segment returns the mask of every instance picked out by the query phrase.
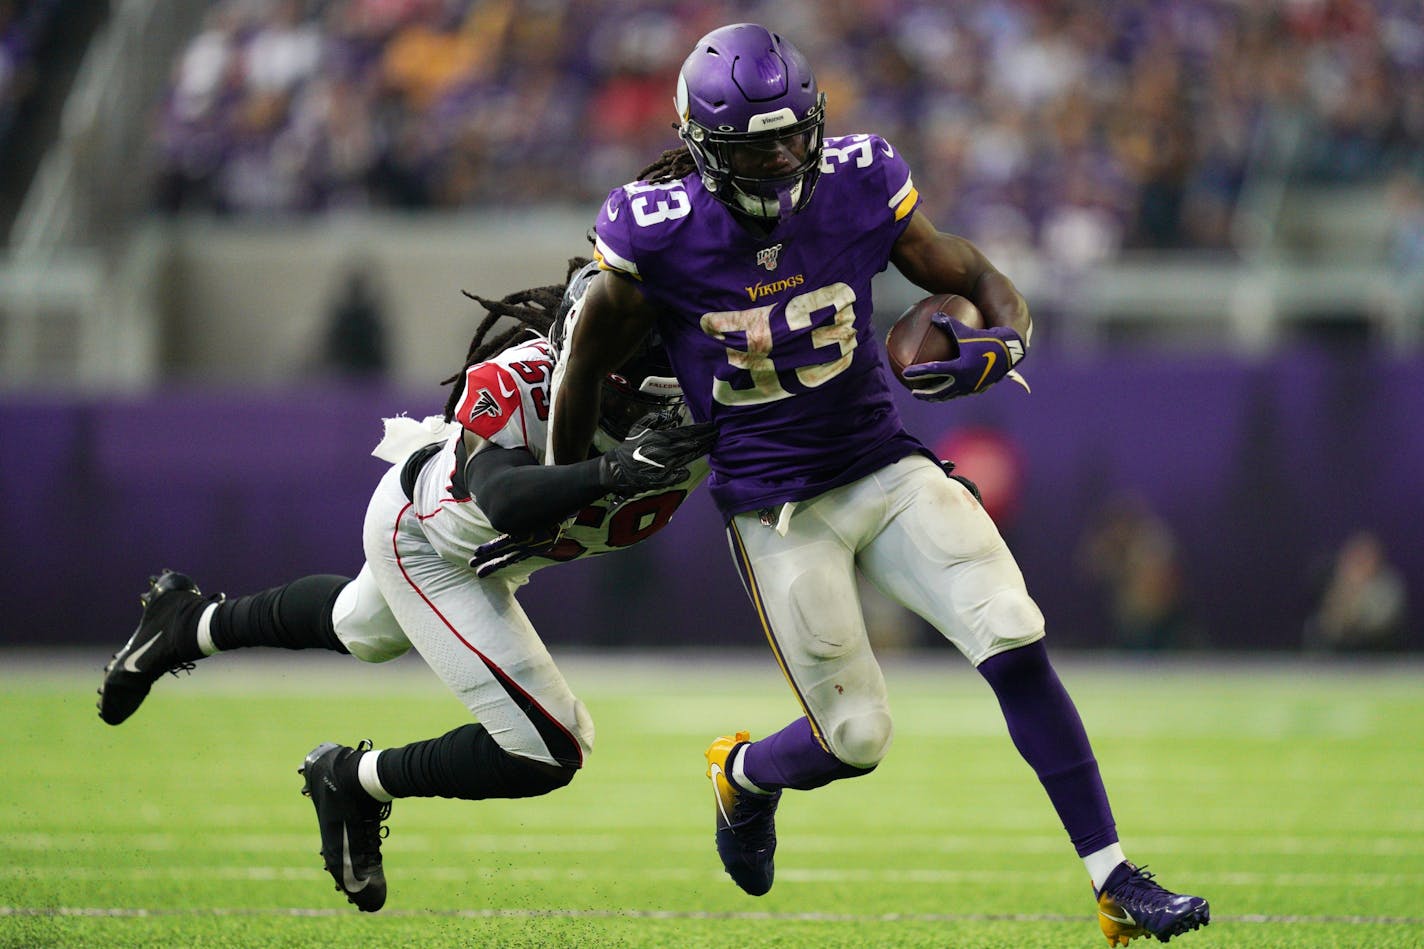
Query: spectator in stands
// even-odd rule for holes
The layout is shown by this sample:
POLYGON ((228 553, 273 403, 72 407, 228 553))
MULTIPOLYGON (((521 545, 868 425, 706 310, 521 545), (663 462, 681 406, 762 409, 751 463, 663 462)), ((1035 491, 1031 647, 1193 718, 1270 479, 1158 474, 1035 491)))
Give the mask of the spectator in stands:
POLYGON ((1139 495, 1121 493, 1102 506, 1078 549, 1079 568, 1101 584, 1107 595, 1116 646, 1131 650, 1155 651, 1191 645, 1195 638, 1185 593, 1184 575, 1173 531, 1139 495))
POLYGON ((374 261, 358 258, 348 263, 328 313, 322 359, 326 369, 340 376, 360 380, 372 380, 382 378, 389 369, 388 335, 386 329, 386 299, 374 261))
POLYGON ((1371 531, 1361 530, 1350 535, 1336 553, 1315 611, 1307 621, 1304 636, 1306 650, 1332 652, 1371 652, 1398 649, 1402 644, 1406 625, 1407 605, 1405 586, 1399 571, 1389 561, 1379 537, 1371 531))
POLYGON ((660 112, 679 51, 714 23, 767 17, 806 38, 840 118, 836 134, 877 127, 936 185, 933 217, 983 245, 1036 247, 1070 268, 1112 258, 1120 248, 1231 248, 1233 208, 1251 166, 1359 182, 1424 153, 1424 37, 1418 0, 1257 5, 1221 0, 1158 0, 1112 5, 1026 0, 883 0, 874 4, 712 0, 658 4, 613 0, 577 4, 474 0, 218 0, 201 32, 181 55, 161 126, 158 154, 164 209, 199 207, 282 213, 358 207, 440 208, 598 201, 604 181, 625 177, 665 144, 647 113, 660 112))

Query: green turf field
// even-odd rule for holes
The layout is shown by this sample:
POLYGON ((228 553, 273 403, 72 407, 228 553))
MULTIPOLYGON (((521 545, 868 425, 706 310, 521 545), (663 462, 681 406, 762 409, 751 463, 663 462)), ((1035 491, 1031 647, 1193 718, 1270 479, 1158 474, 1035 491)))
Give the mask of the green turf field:
MULTIPOLYGON (((1035 779, 1010 746, 991 693, 948 651, 912 661, 886 660, 898 726, 894 752, 875 774, 808 794, 789 793, 780 810, 777 886, 766 898, 746 898, 722 873, 712 843, 713 808, 701 752, 716 733, 741 726, 761 735, 794 717, 791 698, 769 663, 569 657, 562 666, 598 722, 598 750, 574 785, 545 798, 518 802, 396 801, 384 853, 391 898, 380 915, 362 916, 344 902, 321 869, 314 815, 295 769, 319 740, 394 744, 439 733, 464 721, 464 711, 412 656, 383 669, 332 656, 284 655, 267 664, 220 656, 182 680, 165 679, 135 718, 115 729, 101 724, 92 707, 102 653, 80 665, 0 652, 0 705, 6 768, 0 783, 0 946, 234 946, 1101 947, 1088 882, 1035 779)), ((1094 739, 1129 856, 1159 872, 1166 885, 1209 897, 1215 922, 1172 943, 1186 947, 1424 946, 1424 669, 1417 665, 1331 667, 1261 663, 1064 662, 1060 666, 1094 739)))

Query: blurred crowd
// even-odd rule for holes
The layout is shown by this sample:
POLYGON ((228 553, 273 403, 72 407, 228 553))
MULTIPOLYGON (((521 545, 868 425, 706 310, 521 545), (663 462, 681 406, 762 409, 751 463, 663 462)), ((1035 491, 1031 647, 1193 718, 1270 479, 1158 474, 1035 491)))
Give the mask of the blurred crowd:
POLYGON ((1424 0, 1124 0, 1108 4, 1083 0, 782 0, 778 3, 718 0, 218 0, 178 59, 158 120, 159 206, 168 213, 196 209, 232 214, 292 214, 367 208, 517 207, 532 202, 593 202, 674 145, 672 97, 677 69, 698 35, 723 23, 752 20, 780 29, 808 55, 829 98, 828 134, 878 131, 907 155, 936 224, 994 245, 1034 245, 1066 263, 1089 263, 1125 247, 1227 248, 1232 207, 1251 168, 1286 160, 1295 176, 1336 183, 1424 173, 1424 0))

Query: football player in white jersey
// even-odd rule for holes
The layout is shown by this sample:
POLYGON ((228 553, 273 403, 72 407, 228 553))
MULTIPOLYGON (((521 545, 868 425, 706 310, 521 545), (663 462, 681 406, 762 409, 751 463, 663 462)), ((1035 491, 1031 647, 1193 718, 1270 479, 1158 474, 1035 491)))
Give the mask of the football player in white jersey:
POLYGON ((440 736, 388 749, 322 743, 306 756, 301 771, 318 816, 325 867, 349 901, 365 912, 380 910, 387 895, 379 845, 392 800, 399 797, 508 798, 541 795, 570 783, 592 749, 594 730, 588 712, 570 689, 514 595, 538 567, 627 547, 657 532, 708 473, 705 455, 714 437, 708 425, 684 425, 682 397, 656 334, 605 383, 597 444, 586 460, 556 466, 544 464, 555 347, 577 315, 594 268, 572 260, 568 284, 524 291, 497 301, 476 298, 489 312, 474 336, 464 369, 455 374, 443 419, 392 419, 375 454, 394 463, 374 491, 363 525, 364 565, 357 577, 309 576, 251 596, 203 595, 190 577, 170 570, 150 580, 138 629, 106 667, 98 704, 102 720, 116 726, 135 712, 157 679, 219 652, 241 647, 322 648, 376 663, 415 649, 476 718, 440 736), (487 341, 497 322, 513 318, 515 325, 487 341))

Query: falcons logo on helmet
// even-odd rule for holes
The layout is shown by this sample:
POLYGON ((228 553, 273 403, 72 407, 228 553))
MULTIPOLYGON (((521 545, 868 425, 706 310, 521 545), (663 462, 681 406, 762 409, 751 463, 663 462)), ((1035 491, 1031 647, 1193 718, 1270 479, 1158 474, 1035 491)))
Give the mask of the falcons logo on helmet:
POLYGON ((470 422, 481 416, 485 415, 497 418, 503 414, 500 406, 493 394, 487 389, 482 388, 469 413, 470 422))

